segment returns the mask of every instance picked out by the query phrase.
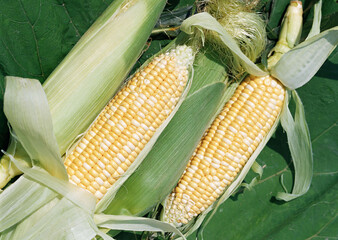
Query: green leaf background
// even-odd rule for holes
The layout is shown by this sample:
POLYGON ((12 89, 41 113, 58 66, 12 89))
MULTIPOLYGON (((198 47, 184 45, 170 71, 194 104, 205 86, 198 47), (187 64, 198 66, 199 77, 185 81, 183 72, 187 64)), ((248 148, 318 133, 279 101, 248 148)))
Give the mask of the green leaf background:
MULTIPOLYGON (((280 126, 256 161, 264 167, 263 177, 252 190, 241 189, 220 207, 215 215, 203 232, 204 239, 332 239, 338 239, 338 222, 337 218, 338 202, 338 133, 337 129, 338 117, 338 67, 338 51, 335 50, 316 75, 310 82, 298 90, 304 105, 313 145, 314 163, 314 174, 312 184, 307 194, 288 203, 280 202, 274 199, 277 192, 283 191, 280 181, 282 175, 289 191, 292 187, 292 177, 293 171, 285 134, 280 126)), ((42 83, 74 45, 80 37, 112 0, 0 0, 0 148, 5 150, 8 143, 9 134, 6 119, 3 113, 4 76, 9 75, 33 78, 38 78, 42 83)), ((288 0, 261 0, 260 8, 268 22, 269 39, 273 41, 277 35, 281 18, 288 0)), ((323 13, 322 30, 338 25, 338 5, 335 0, 323 0, 323 13)), ((169 19, 167 14, 173 14, 173 18, 177 17, 176 10, 183 18, 185 8, 187 12, 193 4, 192 0, 172 0, 168 2, 167 12, 162 21, 169 19)), ((138 65, 168 42, 166 34, 161 34, 152 37, 149 48, 140 59, 138 65)), ((305 10, 304 35, 310 30, 312 14, 309 8, 316 1, 303 1, 305 10)), ((135 239, 138 237, 132 233, 119 234, 117 239, 135 239)), ((256 174, 250 173, 245 180, 249 182, 256 174)))

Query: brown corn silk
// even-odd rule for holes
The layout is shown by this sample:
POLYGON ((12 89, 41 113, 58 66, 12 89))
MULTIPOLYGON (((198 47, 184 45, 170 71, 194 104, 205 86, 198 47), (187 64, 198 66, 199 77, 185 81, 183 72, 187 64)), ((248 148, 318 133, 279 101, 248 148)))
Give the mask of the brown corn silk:
POLYGON ((95 195, 99 201, 108 190, 131 165, 159 127, 171 113, 178 102, 182 93, 186 86, 189 73, 188 69, 193 60, 193 53, 191 48, 186 46, 180 46, 155 58, 143 69, 135 74, 123 89, 110 101, 84 135, 65 159, 65 165, 71 182, 87 190, 95 195))
POLYGON ((262 77, 248 76, 238 87, 232 97, 226 104, 219 115, 214 121, 201 140, 176 187, 168 197, 165 203, 164 216, 163 220, 170 223, 180 226, 187 223, 214 203, 217 199, 236 177, 264 137, 269 131, 280 113, 285 97, 285 90, 283 85, 276 79, 270 76, 262 77))

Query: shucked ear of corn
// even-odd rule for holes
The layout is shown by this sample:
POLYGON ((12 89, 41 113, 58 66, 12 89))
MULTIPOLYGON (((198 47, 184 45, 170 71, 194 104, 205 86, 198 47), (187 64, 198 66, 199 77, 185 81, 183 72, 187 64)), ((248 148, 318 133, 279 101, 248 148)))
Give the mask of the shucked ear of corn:
POLYGON ((193 51, 190 47, 182 45, 175 48, 154 58, 147 66, 135 74, 127 84, 108 104, 103 110, 79 142, 66 157, 65 162, 70 181, 91 192, 100 200, 109 189, 128 169, 148 143, 154 134, 171 114, 178 103, 187 85, 189 74, 189 68, 191 67, 194 57, 193 51))
MULTIPOLYGON (((248 170, 246 164, 249 160, 250 166, 271 136, 280 119, 283 127, 287 132, 291 154, 293 158, 296 171, 295 186, 292 193, 279 193, 276 197, 282 200, 289 201, 306 193, 311 182, 312 170, 312 154, 310 138, 304 118, 304 114, 300 100, 295 90, 292 94, 298 107, 296 118, 294 122, 288 109, 288 90, 281 81, 270 75, 263 77, 258 77, 250 75, 239 86, 232 97, 206 132, 192 156, 176 187, 163 203, 163 209, 161 215, 161 219, 166 222, 172 223, 185 231, 187 235, 198 229, 207 213, 225 200, 239 185, 248 170), (244 167, 246 172, 241 172, 244 167)), ((308 62, 307 69, 301 71, 313 71, 309 65, 316 66, 324 62, 319 59, 317 64, 314 59, 295 54, 301 49, 305 51, 311 51, 310 45, 316 39, 303 44, 286 54, 296 43, 301 27, 301 23, 285 21, 290 29, 282 32, 278 44, 279 48, 274 48, 269 67, 273 69, 278 67, 278 60, 282 57, 281 61, 288 66, 287 70, 294 74, 299 71, 296 66, 298 61, 308 62), (284 61, 283 54, 290 61, 288 64, 284 61), (276 52, 277 49, 287 49, 283 52, 276 52)), ((285 17, 292 19, 300 19, 301 9, 301 1, 292 1, 285 17)), ((280 73, 280 80, 284 80, 286 84, 300 86, 311 79, 308 75, 300 76, 306 78, 299 81, 296 79, 284 79, 280 73)), ((330 45, 327 53, 331 52, 337 43, 337 35, 332 43, 320 47, 324 50, 330 45)), ((323 33, 316 38, 331 38, 322 36, 332 33, 336 30, 332 29, 323 33)))
MULTIPOLYGON (((113 2, 88 30, 61 63, 51 74, 45 82, 44 87, 53 121, 53 128, 61 155, 65 153, 70 144, 81 134, 85 131, 113 95, 117 91, 139 56, 164 6, 166 1, 162 0, 118 0, 113 2)), ((0 188, 4 187, 12 177, 20 173, 5 154, 0 161, 0 188)), ((17 141, 12 141, 8 151, 15 147, 15 158, 31 165, 30 160, 24 148, 17 141)))
MULTIPOLYGON (((286 97, 286 88, 276 79, 268 75, 263 77, 249 76, 239 85, 233 95, 220 112, 200 141, 176 186, 163 203, 163 209, 161 215, 161 220, 171 223, 178 227, 186 225, 200 214, 210 208, 224 192, 234 181, 249 159, 253 154, 261 143, 270 131, 275 131, 272 128, 279 117, 286 97)), ((290 14, 290 9, 298 9, 297 15, 302 14, 301 8, 297 6, 291 6, 285 15, 290 14)), ((286 32, 280 38, 285 38, 286 32)), ((300 27, 295 32, 299 33, 300 27)))

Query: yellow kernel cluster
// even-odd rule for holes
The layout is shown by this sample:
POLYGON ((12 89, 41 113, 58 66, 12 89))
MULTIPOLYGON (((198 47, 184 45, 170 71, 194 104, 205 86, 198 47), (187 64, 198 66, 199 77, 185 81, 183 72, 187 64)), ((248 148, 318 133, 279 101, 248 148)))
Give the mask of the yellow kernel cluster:
POLYGON ((258 78, 260 77, 248 76, 239 86, 232 97, 224 107, 222 111, 214 121, 200 142, 188 164, 179 182, 176 187, 166 200, 166 205, 164 211, 164 221, 175 224, 177 226, 187 223, 210 206, 223 192, 241 170, 264 137, 270 130, 281 110, 285 95, 285 91, 283 85, 277 80, 269 76, 258 78))
POLYGON ((171 113, 178 101, 186 85, 188 77, 188 67, 192 64, 193 58, 191 47, 181 46, 157 57, 141 71, 135 74, 125 87, 116 95, 102 111, 98 117, 70 154, 66 158, 64 162, 71 182, 87 190, 95 195, 99 201, 108 190, 128 168, 131 165, 158 128, 171 113))

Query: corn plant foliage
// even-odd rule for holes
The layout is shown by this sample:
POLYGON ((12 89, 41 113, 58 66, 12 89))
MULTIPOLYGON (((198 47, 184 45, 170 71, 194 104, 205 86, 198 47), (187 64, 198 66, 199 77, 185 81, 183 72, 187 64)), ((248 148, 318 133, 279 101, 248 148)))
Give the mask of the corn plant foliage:
MULTIPOLYGON (((314 239, 333 238, 337 237, 338 180, 337 125, 338 113, 337 104, 338 88, 337 75, 338 53, 336 49, 312 80, 298 90, 303 103, 313 145, 314 163, 314 174, 310 190, 302 197, 287 203, 275 200, 274 196, 279 192, 284 191, 280 184, 280 177, 283 176, 286 187, 291 191, 293 169, 289 167, 291 157, 289 152, 285 133, 280 126, 274 135, 257 159, 264 169, 262 178, 251 191, 242 189, 221 205, 205 229, 203 235, 205 239, 314 239)), ((112 0, 50 0, 46 1, 38 0, 12 1, 0 0, 0 19, 0 149, 6 149, 9 137, 9 132, 3 110, 4 76, 15 75, 23 77, 36 78, 43 82, 91 24, 109 4, 112 0)), ((287 0, 277 1, 263 0, 263 10, 269 18, 270 38, 274 37, 273 33, 278 32, 278 28, 287 0)), ((337 25, 337 3, 333 0, 323 0, 322 31, 337 25)), ((176 6, 187 7, 192 1, 182 0, 172 2, 171 10, 176 6)), ((305 31, 311 27, 311 11, 306 11, 305 31)), ((117 235, 117 239, 135 239, 129 233, 117 235)), ((305 8, 316 1, 310 0, 303 1, 305 8)), ((255 175, 250 172, 245 181, 249 182, 255 175)), ((150 51, 159 44, 154 42, 150 47, 150 51)))

